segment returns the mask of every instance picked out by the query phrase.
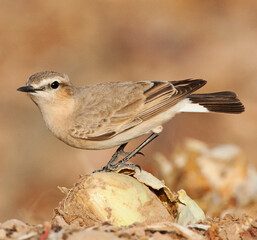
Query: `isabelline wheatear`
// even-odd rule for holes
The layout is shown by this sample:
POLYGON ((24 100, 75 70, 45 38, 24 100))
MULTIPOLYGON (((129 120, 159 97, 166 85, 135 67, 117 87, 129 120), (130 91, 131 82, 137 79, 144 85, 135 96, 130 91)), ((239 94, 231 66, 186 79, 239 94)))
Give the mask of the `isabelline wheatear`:
POLYGON ((201 79, 189 79, 178 81, 152 81, 130 82, 115 82, 101 83, 90 85, 83 87, 76 87, 72 85, 67 75, 51 71, 46 71, 32 75, 27 81, 27 85, 18 89, 18 91, 27 92, 31 98, 40 110, 47 126, 54 135, 67 144, 74 147, 84 149, 106 149, 121 145, 112 157, 108 164, 102 170, 109 171, 115 170, 125 165, 127 161, 140 151, 147 144, 159 135, 162 130, 162 125, 171 119, 175 114, 183 112, 207 112, 240 113, 244 111, 244 107, 234 92, 227 91, 221 92, 202 94, 191 94, 206 84, 206 81, 201 79), (131 140, 147 133, 152 133, 143 143, 130 153, 124 153, 124 146, 131 140), (126 155, 123 159, 118 161, 119 155, 126 155))

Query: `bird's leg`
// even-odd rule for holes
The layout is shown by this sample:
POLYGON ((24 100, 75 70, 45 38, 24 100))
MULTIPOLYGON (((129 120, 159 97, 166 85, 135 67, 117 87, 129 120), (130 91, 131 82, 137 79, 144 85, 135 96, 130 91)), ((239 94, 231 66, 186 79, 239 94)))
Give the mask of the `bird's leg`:
POLYGON ((125 143, 121 145, 120 146, 112 156, 110 160, 107 165, 113 165, 114 162, 117 161, 120 155, 126 155, 130 154, 124 151, 125 146, 129 143, 125 143))
MULTIPOLYGON (((121 155, 126 156, 130 154, 130 152, 125 152, 124 149, 128 143, 124 143, 126 144, 122 144, 116 151, 113 155, 111 159, 108 163, 109 165, 109 163, 112 164, 117 160, 119 159, 117 158, 121 155)), ((136 154, 139 154, 144 156, 145 155, 141 152, 137 152, 136 154)))
MULTIPOLYGON (((111 169, 117 164, 114 164, 119 158, 120 155, 127 156, 131 153, 129 152, 125 152, 124 149, 128 143, 125 143, 121 145, 120 146, 112 156, 110 160, 105 167, 101 170, 96 170, 92 173, 106 171, 112 171, 109 169, 111 169)), ((143 155, 144 157, 144 154, 139 151, 133 155, 135 156, 137 154, 143 155)), ((140 168, 141 167, 137 165, 137 167, 138 167, 140 168)))
POLYGON ((124 148, 127 144, 127 143, 120 146, 112 157, 110 161, 108 163, 103 169, 102 171, 113 171, 125 166, 131 167, 133 168, 137 168, 141 169, 139 165, 133 164, 127 164, 125 163, 137 154, 143 154, 139 151, 143 148, 148 144, 154 139, 159 136, 159 133, 152 133, 149 137, 134 150, 128 154, 126 155, 127 156, 118 162, 119 163, 113 164, 117 159, 120 151, 124 153, 124 148))

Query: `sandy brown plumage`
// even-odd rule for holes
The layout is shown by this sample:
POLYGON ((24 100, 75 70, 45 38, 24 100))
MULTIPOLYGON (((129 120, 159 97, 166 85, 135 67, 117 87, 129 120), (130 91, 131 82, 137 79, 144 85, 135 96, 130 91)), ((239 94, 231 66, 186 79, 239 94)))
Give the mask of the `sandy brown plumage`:
POLYGON ((185 112, 211 112, 240 113, 244 111, 244 107, 234 92, 222 92, 202 94, 194 94, 195 91, 205 85, 207 81, 200 79, 189 79, 178 81, 166 81, 118 82, 100 83, 82 87, 76 87, 72 85, 67 75, 50 71, 33 74, 27 81, 27 86, 17 89, 20 91, 27 92, 40 109, 47 126, 58 138, 73 147, 85 149, 104 149, 122 145, 112 158, 105 169, 109 170, 113 170, 126 162, 158 135, 162 130, 162 125, 173 117, 178 113, 185 112), (150 132, 154 133, 137 148, 129 154, 120 162, 113 167, 113 163, 119 154, 123 152, 124 145, 133 139, 150 132))
POLYGON ((84 105, 79 105, 75 112, 73 126, 70 130, 70 133, 73 137, 78 138, 94 140, 102 140, 110 138, 146 121, 159 114, 166 111, 188 95, 195 91, 207 82, 203 80, 198 79, 196 80, 185 80, 180 84, 176 82, 176 87, 173 86, 172 82, 127 82, 119 82, 98 84, 85 88, 79 89, 77 101, 87 103, 84 105))

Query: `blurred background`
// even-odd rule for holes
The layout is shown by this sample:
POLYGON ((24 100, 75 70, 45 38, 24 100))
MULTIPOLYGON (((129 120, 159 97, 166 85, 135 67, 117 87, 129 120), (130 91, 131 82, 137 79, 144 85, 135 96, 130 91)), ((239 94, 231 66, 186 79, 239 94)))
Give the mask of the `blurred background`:
MULTIPOLYGON (((23 86, 29 76, 39 71, 52 70, 68 74, 74 85, 79 86, 108 81, 177 80, 189 78, 204 78, 209 83, 198 92, 211 92, 227 90, 235 91, 246 107, 246 112, 240 115, 186 113, 178 116, 164 126, 164 131, 161 136, 144 149, 145 157, 137 156, 133 161, 148 171, 155 173, 159 171, 153 163, 153 153, 159 152, 166 156, 171 154, 175 146, 180 145, 189 137, 203 141, 212 146, 230 143, 240 147, 248 164, 256 167, 257 125, 257 6, 256 0, 210 1, 199 0, 165 1, 137 1, 133 0, 113 1, 56 0, 16 1, 2 0, 0 4, 0 92, 1 96, 0 105, 0 221, 15 218, 34 223, 50 219, 54 208, 63 197, 57 186, 71 187, 81 174, 86 174, 102 167, 108 161, 115 149, 96 151, 90 151, 71 148, 54 137, 47 129, 37 108, 26 95, 16 91, 18 87, 23 86)), ((127 150, 131 150, 146 138, 142 137, 128 144, 127 150)))

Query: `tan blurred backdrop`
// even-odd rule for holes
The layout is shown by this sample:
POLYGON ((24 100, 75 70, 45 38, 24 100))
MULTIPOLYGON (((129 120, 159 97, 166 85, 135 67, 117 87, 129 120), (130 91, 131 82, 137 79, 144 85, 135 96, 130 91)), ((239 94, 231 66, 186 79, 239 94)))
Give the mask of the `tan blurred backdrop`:
MULTIPOLYGON (((78 179, 78 175, 88 173, 103 166, 108 160, 115 149, 96 151, 88 151, 71 148, 55 138, 46 128, 38 109, 27 96, 16 91, 18 87, 25 85, 26 79, 36 71, 51 70, 67 73, 75 85, 79 86, 98 82, 111 81, 176 80, 188 78, 203 78, 209 82, 200 92, 231 90, 236 91, 246 107, 246 113, 239 115, 206 114, 181 114, 166 125, 163 134, 143 151, 147 157, 138 156, 134 161, 141 164, 147 170, 152 171, 153 167, 151 153, 158 151, 168 155, 176 144, 182 143, 185 138, 190 137, 205 141, 211 145, 226 143, 238 144, 245 153, 247 161, 256 165, 257 130, 257 1, 207 1, 203 0, 187 1, 135 1, 129 0, 117 1, 51 0, 26 1, 18 0, 14 1, 2 0, 0 4, 0 138, 0 221, 15 218, 35 223, 51 218, 53 209, 63 196, 56 187, 61 186, 69 187, 78 179)), ((143 137, 128 145, 129 151, 142 141, 143 137)))

